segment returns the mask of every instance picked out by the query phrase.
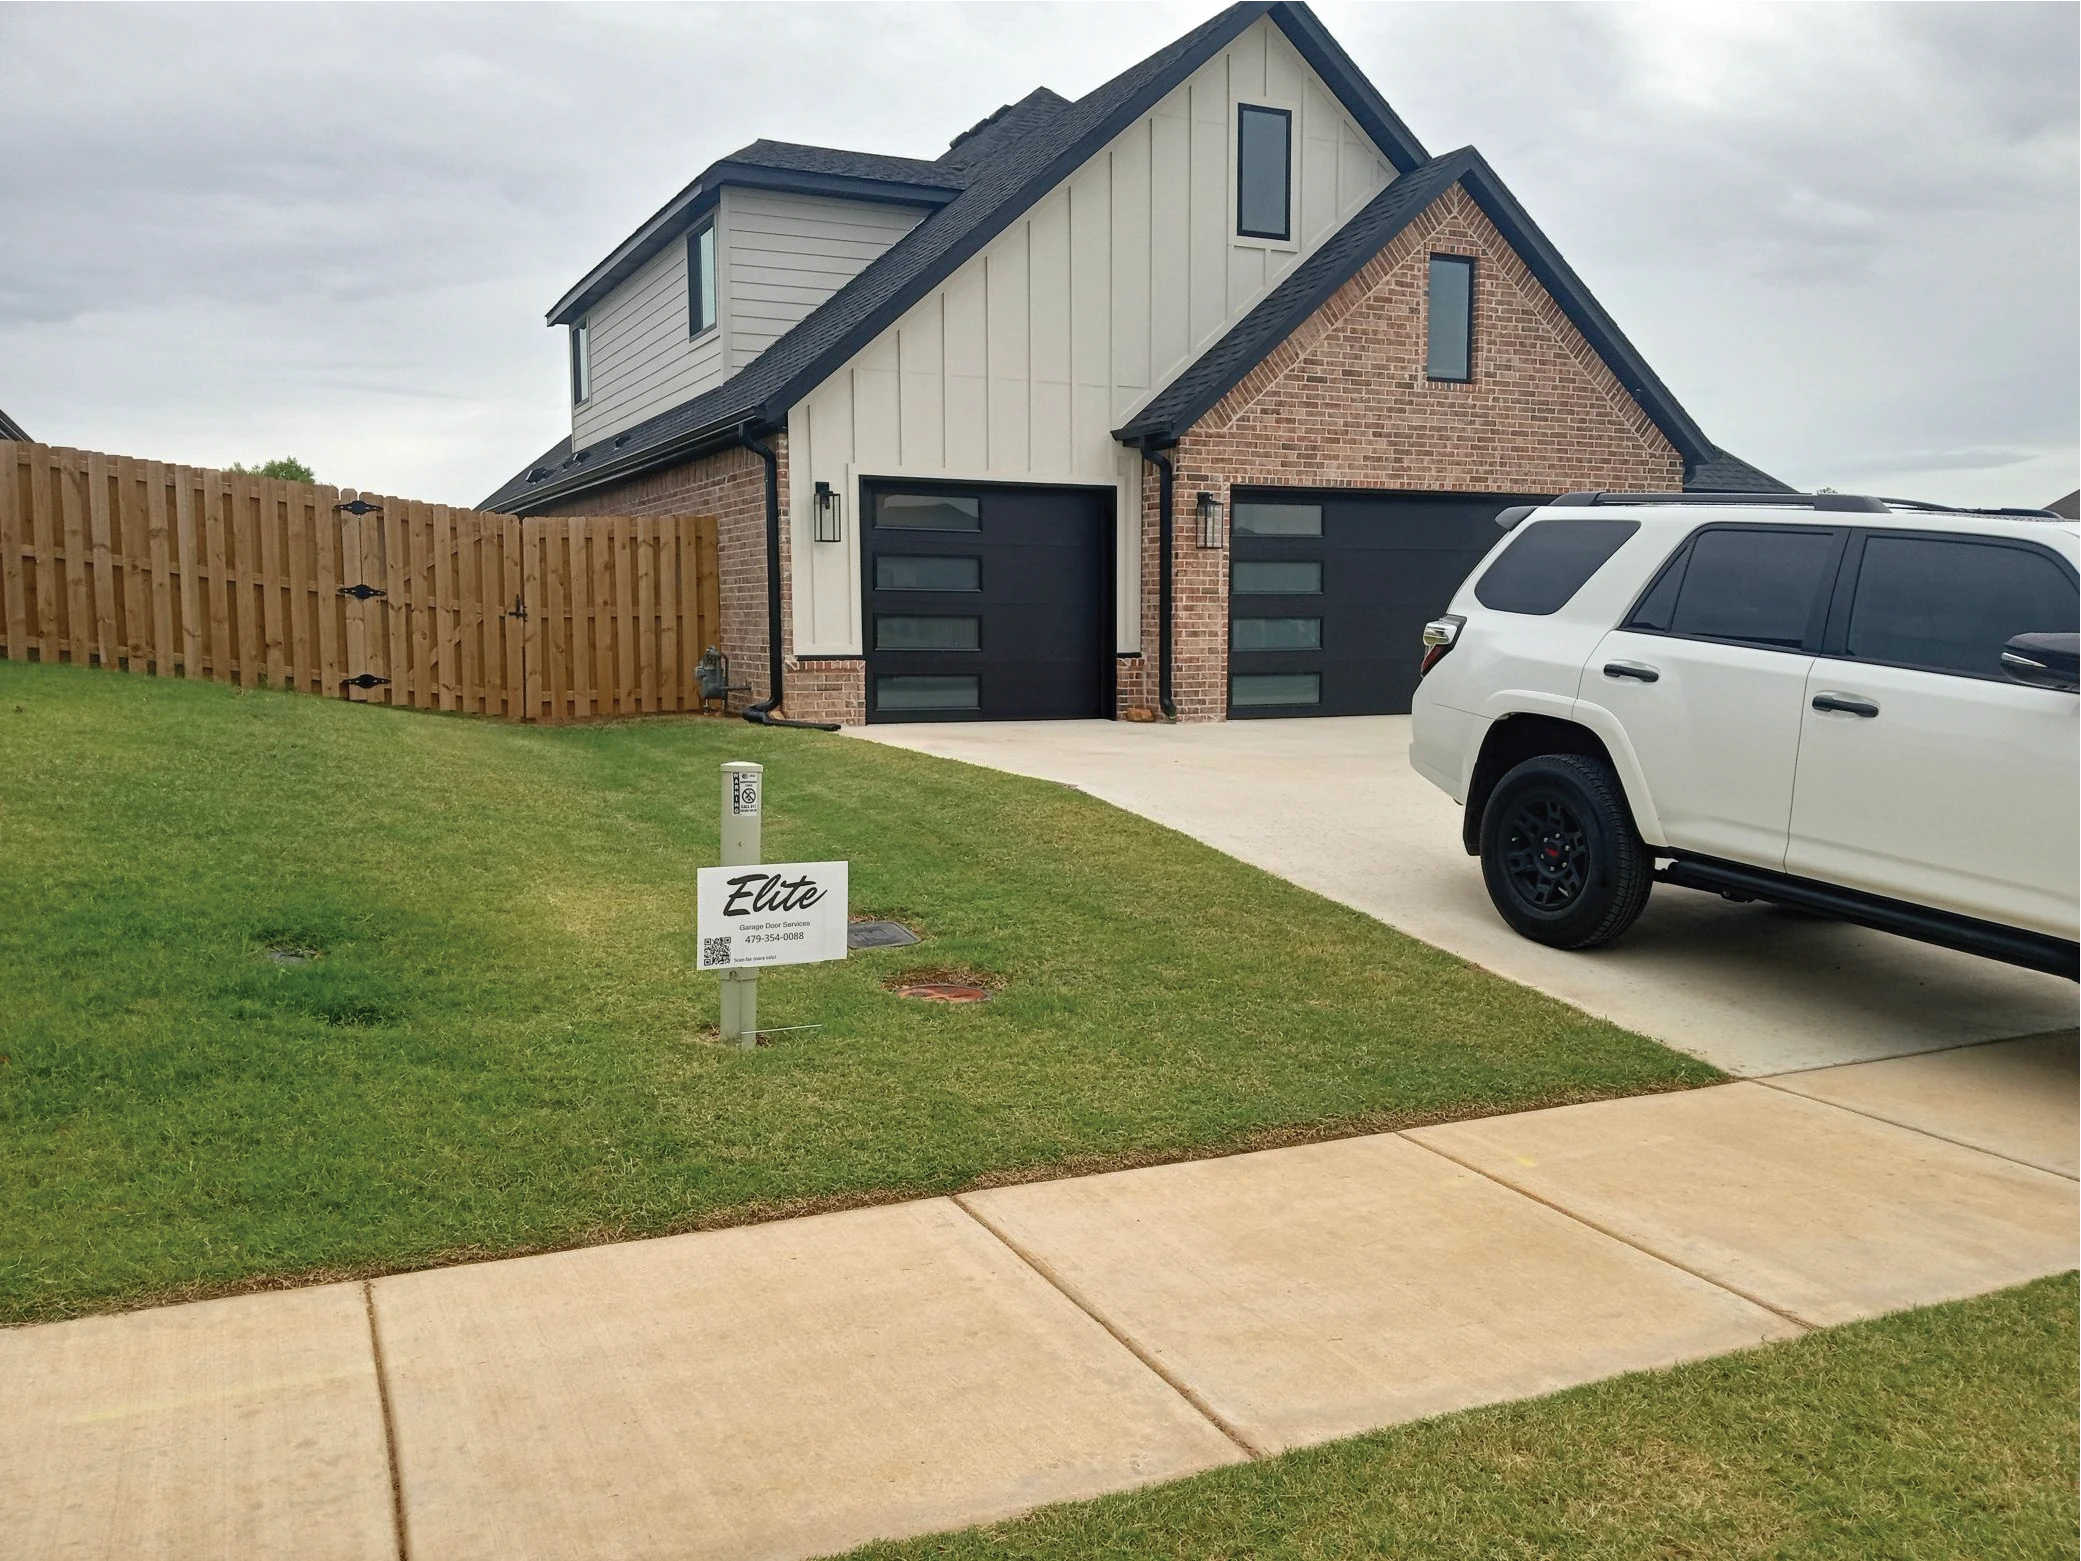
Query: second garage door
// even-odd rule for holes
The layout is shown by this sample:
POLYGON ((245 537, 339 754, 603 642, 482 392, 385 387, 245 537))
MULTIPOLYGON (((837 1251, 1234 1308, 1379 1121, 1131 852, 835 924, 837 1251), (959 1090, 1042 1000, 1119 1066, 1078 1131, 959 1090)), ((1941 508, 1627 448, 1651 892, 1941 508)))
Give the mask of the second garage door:
POLYGON ((1233 717, 1407 713, 1416 682, 1422 624, 1445 609, 1459 584, 1499 538, 1494 519, 1504 507, 1539 501, 1534 495, 1443 493, 1366 493, 1238 488, 1232 495, 1229 713, 1233 717))
POLYGON ((1108 717, 1113 703, 1112 491, 870 482, 863 489, 863 595, 868 721, 1023 720, 1108 717))

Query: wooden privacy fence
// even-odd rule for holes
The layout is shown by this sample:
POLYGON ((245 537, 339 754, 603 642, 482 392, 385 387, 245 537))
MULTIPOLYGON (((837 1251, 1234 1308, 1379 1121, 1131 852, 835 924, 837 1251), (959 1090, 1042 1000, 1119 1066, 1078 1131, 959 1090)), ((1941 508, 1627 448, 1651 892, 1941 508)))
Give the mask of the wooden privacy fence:
POLYGON ((23 443, 0 442, 0 656, 293 689, 372 703, 545 721, 702 708, 695 664, 720 635, 716 521, 712 516, 522 518, 260 477, 23 443))

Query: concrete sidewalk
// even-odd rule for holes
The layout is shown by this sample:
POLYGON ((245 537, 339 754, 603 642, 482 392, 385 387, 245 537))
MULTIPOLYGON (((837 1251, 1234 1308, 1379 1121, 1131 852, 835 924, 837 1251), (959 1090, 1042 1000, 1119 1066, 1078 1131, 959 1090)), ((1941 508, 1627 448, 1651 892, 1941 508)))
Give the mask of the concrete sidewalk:
POLYGON ((9 1558, 619 1558, 799 1558, 1165 1479, 1377 1426, 1792 1337, 1810 1327, 1982 1292, 2076 1265, 2076 1035, 2069 1032, 1945 1053, 747 1227, 0 1332, 0 1529, 9 1558))
POLYGON ((1886 1057, 2071 1026, 2076 1014, 2073 982, 1859 928, 1693 891, 1658 887, 1640 921, 1615 945, 1586 954, 1551 950, 1512 933, 1488 902, 1478 864, 1461 850, 1461 809, 1408 765, 1409 717, 1358 717, 1157 725, 1102 721, 913 724, 847 728, 848 735, 1072 785, 1370 915, 1439 948, 1746 1077, 1886 1057))

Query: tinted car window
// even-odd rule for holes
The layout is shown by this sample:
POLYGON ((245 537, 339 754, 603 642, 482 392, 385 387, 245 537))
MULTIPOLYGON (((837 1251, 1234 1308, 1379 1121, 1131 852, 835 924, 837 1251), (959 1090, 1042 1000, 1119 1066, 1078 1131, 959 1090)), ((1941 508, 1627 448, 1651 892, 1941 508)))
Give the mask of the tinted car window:
POLYGON ((1800 649, 1835 555, 1838 537, 1828 530, 1770 530, 1715 527, 1699 533, 1649 592, 1626 626, 1781 649, 1800 649))
POLYGON ((2006 640, 2019 633, 2076 631, 2081 614, 2081 592, 2053 560, 2038 549, 1931 537, 1874 535, 1865 544, 1848 629, 1846 654, 1855 658, 1993 679, 2004 678, 1999 656, 2006 640))
POLYGON ((1639 528, 1638 521, 1610 519, 1558 520, 1548 519, 1531 522, 1500 554, 1476 584, 1475 597, 1483 606, 1500 611, 1537 615, 1556 613, 1639 528))

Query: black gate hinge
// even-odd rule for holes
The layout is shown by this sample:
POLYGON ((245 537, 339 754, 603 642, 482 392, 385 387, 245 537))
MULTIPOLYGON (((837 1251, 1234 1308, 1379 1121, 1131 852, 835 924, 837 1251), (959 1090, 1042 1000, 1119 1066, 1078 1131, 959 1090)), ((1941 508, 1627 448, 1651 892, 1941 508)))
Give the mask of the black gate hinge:
POLYGON ((391 683, 390 678, 366 672, 342 680, 342 686, 359 688, 365 690, 391 683))
POLYGON ((337 594, 351 597, 359 601, 366 601, 372 598, 387 598, 387 590, 373 587, 365 583, 360 583, 352 586, 343 586, 338 588, 337 594))
POLYGON ((336 503, 334 507, 336 512, 345 512, 359 517, 372 513, 382 513, 382 506, 357 498, 356 500, 336 503))

